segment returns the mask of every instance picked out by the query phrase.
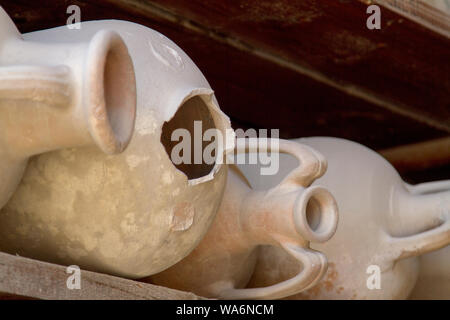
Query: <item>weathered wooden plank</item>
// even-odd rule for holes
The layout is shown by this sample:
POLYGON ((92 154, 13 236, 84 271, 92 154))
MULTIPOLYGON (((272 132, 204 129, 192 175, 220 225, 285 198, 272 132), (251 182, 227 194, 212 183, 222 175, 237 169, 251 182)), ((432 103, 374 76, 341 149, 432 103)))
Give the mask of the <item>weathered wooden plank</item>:
POLYGON ((136 0, 120 0, 130 6, 133 4, 142 8, 155 5, 183 17, 202 30, 209 30, 226 38, 228 43, 237 44, 274 62, 282 63, 286 66, 315 80, 336 88, 350 95, 354 95, 380 107, 429 124, 450 132, 450 66, 447 61, 450 54, 450 39, 386 8, 382 9, 382 30, 370 30, 366 28, 366 4, 357 0, 340 1, 268 0, 250 2, 246 1, 237 1, 231 2, 219 0, 204 1, 158 0, 147 2, 136 0))
POLYGON ((95 300, 112 299, 128 300, 129 299, 138 300, 147 299, 151 300, 168 299, 196 300, 201 298, 191 293, 183 292, 146 283, 139 282, 83 270, 81 272, 81 288, 71 290, 67 288, 67 280, 70 274, 66 273, 66 267, 12 255, 0 252, 0 299, 24 298, 47 299, 95 300))
POLYGON ((401 15, 410 20, 420 24, 446 37, 450 37, 450 17, 448 13, 450 12, 450 4, 444 0, 430 1, 432 0, 359 0, 367 4, 379 4, 401 15))
MULTIPOLYGON (((441 137, 446 133, 376 106, 364 100, 346 94, 285 67, 273 63, 269 63, 264 59, 210 38, 206 35, 177 24, 168 17, 158 15, 139 7, 130 6, 124 7, 123 1, 110 5, 106 2, 89 3, 75 1, 71 3, 81 6, 82 20, 113 18, 129 20, 146 25, 160 31, 178 43, 193 59, 205 74, 215 91, 222 108, 234 121, 234 127, 273 128, 280 128, 280 135, 285 138, 294 138, 303 136, 324 135, 340 137, 355 140, 375 149, 379 149, 441 137)), ((37 3, 30 3, 23 1, 5 2, 4 7, 12 15, 22 32, 57 26, 65 23, 67 18, 65 1, 44 1, 37 3)))

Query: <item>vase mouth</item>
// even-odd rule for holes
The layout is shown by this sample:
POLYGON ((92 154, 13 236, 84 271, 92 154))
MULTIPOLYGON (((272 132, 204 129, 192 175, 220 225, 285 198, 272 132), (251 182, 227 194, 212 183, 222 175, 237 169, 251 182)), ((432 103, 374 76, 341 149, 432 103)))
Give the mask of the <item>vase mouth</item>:
POLYGON ((102 151, 108 154, 120 153, 126 148, 133 134, 136 114, 136 83, 133 63, 125 43, 117 33, 112 31, 102 30, 95 34, 89 45, 84 75, 85 79, 83 91, 85 95, 83 100, 86 110, 90 133, 96 143, 102 151))
POLYGON ((329 240, 336 232, 338 220, 338 210, 336 201, 330 192, 324 188, 319 186, 315 186, 306 189, 305 191, 297 200, 294 213, 294 220, 296 229, 304 239, 313 242, 324 242, 329 240))

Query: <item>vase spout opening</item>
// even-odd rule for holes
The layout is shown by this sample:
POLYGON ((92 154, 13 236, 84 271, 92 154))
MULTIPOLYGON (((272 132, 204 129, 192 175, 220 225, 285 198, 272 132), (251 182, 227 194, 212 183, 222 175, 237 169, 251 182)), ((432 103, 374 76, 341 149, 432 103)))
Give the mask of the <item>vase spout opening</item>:
POLYGON ((312 242, 324 242, 329 240, 334 234, 336 230, 338 221, 338 211, 336 202, 334 198, 328 190, 322 187, 315 186, 306 189, 297 200, 294 212, 294 220, 296 228, 303 238, 312 242))

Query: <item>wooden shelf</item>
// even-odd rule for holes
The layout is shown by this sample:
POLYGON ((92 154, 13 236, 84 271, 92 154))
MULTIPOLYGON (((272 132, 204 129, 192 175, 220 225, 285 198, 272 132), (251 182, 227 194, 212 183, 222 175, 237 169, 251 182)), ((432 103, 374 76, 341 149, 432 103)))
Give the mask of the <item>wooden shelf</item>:
POLYGON ((81 270, 81 289, 67 289, 67 280, 70 274, 66 273, 66 267, 0 252, 0 299, 31 299, 84 300, 104 300, 108 299, 129 300, 195 300, 204 299, 193 294, 150 284, 140 282, 88 271, 81 270))
MULTIPOLYGON (((102 0, 96 1, 74 0, 69 3, 81 7, 81 20, 118 19, 133 21, 157 30, 176 42, 193 60, 203 72, 213 88, 222 109, 231 119, 234 128, 278 128, 281 138, 294 138, 310 136, 333 136, 353 140, 376 150, 382 150, 433 141, 450 136, 450 63, 450 14, 429 5, 429 0, 354 0, 338 1, 284 0, 236 1, 218 0, 203 1, 199 0, 102 0), (367 6, 374 3, 381 5, 382 25, 380 30, 367 30, 367 6)), ((68 17, 66 11, 68 4, 66 0, 44 0, 37 2, 26 0, 2 0, 2 6, 11 16, 21 32, 27 32, 64 25, 68 17)), ((421 157, 424 162, 415 167, 402 167, 406 162, 401 159, 395 164, 404 179, 413 184, 438 179, 450 179, 450 157, 432 154, 432 159, 421 157)))

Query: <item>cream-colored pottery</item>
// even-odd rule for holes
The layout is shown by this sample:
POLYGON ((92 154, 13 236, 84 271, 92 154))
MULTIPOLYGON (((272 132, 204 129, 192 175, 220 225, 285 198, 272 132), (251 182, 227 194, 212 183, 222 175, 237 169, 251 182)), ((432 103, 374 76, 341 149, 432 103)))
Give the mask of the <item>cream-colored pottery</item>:
MULTIPOLYGON (((429 299, 450 300, 450 245, 447 245, 446 247, 436 251, 422 255, 419 259, 420 264, 419 275, 417 282, 410 296, 411 299, 429 299)), ((448 180, 432 183, 425 183, 415 186, 410 186, 412 192, 419 194, 426 194, 431 192, 446 191, 450 190, 450 181, 448 180)))
MULTIPOLYGON (((134 63, 137 87, 137 109, 135 131, 127 149, 119 155, 107 156, 95 148, 74 148, 40 155, 31 161, 18 190, 0 214, 0 248, 8 252, 62 264, 75 264, 87 269, 133 278, 145 277, 161 271, 174 264, 190 253, 204 235, 214 218, 220 204, 226 181, 226 166, 217 161, 211 164, 174 165, 168 155, 174 146, 170 138, 173 129, 184 128, 194 134, 203 134, 193 129, 194 121, 202 121, 202 129, 216 128, 230 141, 224 146, 233 148, 234 136, 225 132, 230 128, 229 119, 220 110, 209 84, 189 57, 173 42, 158 32, 143 26, 125 21, 106 20, 102 21, 82 22, 80 31, 62 27, 23 35, 27 41, 44 42, 58 49, 63 42, 77 43, 91 38, 103 29, 114 30, 124 39, 134 63)), ((120 77, 121 84, 127 86, 126 77, 120 77)), ((216 160, 224 155, 218 152, 216 160)))
POLYGON ((416 284, 410 296, 411 299, 450 300, 450 244, 444 248, 424 255, 419 258, 420 263, 419 276, 416 284))
MULTIPOLYGON (((104 152, 111 154, 123 151, 131 138, 134 127, 136 100, 136 88, 133 65, 124 42, 116 32, 102 28, 78 41, 68 42, 49 43, 45 37, 38 39, 23 38, 5 11, 0 6, 0 177, 0 208, 7 202, 20 182, 29 157, 47 151, 77 146, 95 145, 104 152)), ((65 35, 70 36, 67 28, 65 35)))
POLYGON ((324 254, 309 249, 309 242, 325 242, 334 234, 337 223, 337 207, 333 197, 327 190, 319 186, 307 187, 326 171, 326 161, 321 155, 309 147, 285 140, 280 140, 279 151, 291 154, 299 160, 300 164, 280 183, 268 191, 260 192, 253 191, 237 168, 230 169, 226 190, 219 212, 213 224, 200 244, 190 255, 174 266, 161 273, 146 279, 158 284, 196 293, 202 296, 226 299, 272 299, 279 298, 299 292, 317 283, 326 271, 327 263, 324 254), (264 288, 244 289, 253 272, 260 245, 271 245, 277 247, 303 266, 303 270, 289 279, 264 288))
MULTIPOLYGON (((415 285, 419 271, 419 256, 450 244, 450 191, 432 190, 425 194, 417 194, 411 191, 412 187, 405 184, 392 166, 378 154, 359 144, 345 140, 333 138, 306 138, 295 140, 316 149, 328 159, 328 172, 315 182, 327 188, 335 197, 339 207, 340 221, 335 236, 324 244, 313 244, 312 248, 322 252, 328 257, 329 267, 323 280, 317 286, 290 298, 307 299, 406 299, 415 285)), ((301 268, 295 260, 278 248, 266 247, 261 254, 250 286, 265 286, 280 282, 298 272, 301 268)), ((239 166, 254 188, 269 188, 283 178, 284 173, 264 179, 250 166, 239 166)), ((286 156, 280 159, 280 166, 286 171, 296 166, 296 160, 286 156)))

